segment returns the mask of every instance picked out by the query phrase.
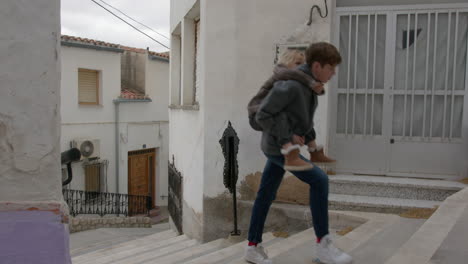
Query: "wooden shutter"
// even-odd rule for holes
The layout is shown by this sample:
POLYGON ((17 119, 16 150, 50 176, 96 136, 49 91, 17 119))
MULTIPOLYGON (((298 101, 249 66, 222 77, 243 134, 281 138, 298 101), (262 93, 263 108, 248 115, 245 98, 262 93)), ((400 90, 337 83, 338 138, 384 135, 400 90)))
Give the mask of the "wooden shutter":
POLYGON ((85 171, 85 190, 87 191, 96 192, 100 192, 101 188, 101 166, 100 162, 95 164, 89 164, 84 167, 85 171))
POLYGON ((94 70, 80 69, 78 71, 78 76, 79 98, 79 104, 99 104, 99 72, 94 70))

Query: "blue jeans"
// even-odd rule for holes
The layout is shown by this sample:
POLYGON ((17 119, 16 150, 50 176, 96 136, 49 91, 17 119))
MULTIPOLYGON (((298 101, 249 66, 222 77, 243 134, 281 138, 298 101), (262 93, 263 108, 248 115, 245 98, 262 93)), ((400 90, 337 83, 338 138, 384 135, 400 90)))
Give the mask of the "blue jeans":
MULTIPOLYGON (((275 199, 277 191, 279 187, 285 172, 283 168, 284 162, 284 156, 276 156, 266 155, 268 159, 263 172, 261 182, 252 211, 248 237, 249 241, 255 243, 261 243, 264 225, 270 206, 275 199)), ((304 171, 294 171, 292 174, 310 186, 309 193, 309 204, 313 219, 312 221, 316 236, 320 239, 329 233, 328 224, 328 196, 329 190, 328 175, 315 165, 312 169, 304 171)), ((302 159, 310 163, 310 161, 301 156, 302 159)))

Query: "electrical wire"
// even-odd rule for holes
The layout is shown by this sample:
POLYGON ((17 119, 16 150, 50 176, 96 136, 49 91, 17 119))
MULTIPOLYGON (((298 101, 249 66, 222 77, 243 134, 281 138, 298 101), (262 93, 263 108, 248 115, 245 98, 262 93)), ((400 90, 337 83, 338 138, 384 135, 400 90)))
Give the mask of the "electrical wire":
POLYGON ((156 42, 162 46, 168 49, 170 49, 170 48, 157 40, 150 36, 144 32, 140 30, 128 22, 111 11, 94 0, 90 0, 101 7, 113 15, 139 32, 143 34, 149 38, 156 42))
POLYGON ((108 6, 117 11, 126 17, 135 22, 147 28, 152 31, 168 40, 169 40, 169 38, 161 33, 138 21, 129 16, 125 13, 113 6, 102 0, 98 0, 108 6))

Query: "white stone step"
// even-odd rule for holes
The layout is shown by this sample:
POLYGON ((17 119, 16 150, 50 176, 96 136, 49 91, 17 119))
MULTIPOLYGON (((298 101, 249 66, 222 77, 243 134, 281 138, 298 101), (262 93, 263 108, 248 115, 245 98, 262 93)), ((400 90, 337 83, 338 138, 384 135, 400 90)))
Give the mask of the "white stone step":
POLYGON ((74 264, 78 264, 91 263, 95 264, 100 263, 106 263, 109 258, 116 259, 124 258, 133 254, 137 253, 141 253, 147 251, 156 249, 160 247, 165 247, 171 244, 189 240, 186 236, 175 236, 170 235, 173 237, 151 239, 145 238, 140 239, 133 241, 129 241, 129 243, 120 247, 119 246, 111 248, 107 250, 102 250, 94 252, 90 254, 86 254, 72 259, 74 264))
POLYGON ((333 194, 329 194, 329 210, 346 210, 370 212, 389 213, 400 213, 404 211, 409 209, 420 208, 432 209, 441 204, 441 202, 435 201, 416 200, 393 198, 379 197, 363 196, 351 195, 333 194))
POLYGON ((70 249, 70 253, 72 257, 77 257, 81 255, 88 254, 102 249, 106 249, 110 247, 114 247, 126 242, 133 241, 133 239, 129 239, 128 237, 116 237, 118 238, 114 238, 93 243, 89 243, 88 245, 79 247, 79 248, 70 249))
POLYGON ((169 230, 170 228, 168 224, 159 224, 149 228, 103 228, 74 233, 70 234, 70 252, 72 257, 74 257, 101 249, 111 247, 125 242, 160 233, 169 230))
MULTIPOLYGON (((206 255, 199 257, 184 263, 187 264, 201 264, 220 263, 224 263, 225 260, 233 256, 243 254, 248 241, 243 241, 236 244, 206 255)), ((266 243, 274 239, 273 233, 267 233, 263 235, 263 243, 266 243)))
POLYGON ((114 258, 110 261, 104 263, 109 264, 131 264, 154 263, 158 263, 160 257, 180 252, 188 249, 199 244, 196 240, 188 240, 172 244, 165 247, 161 247, 153 250, 142 253, 136 253, 126 257, 126 258, 118 260, 114 258))
POLYGON ((96 250, 89 253, 73 257, 74 263, 76 262, 85 261, 90 259, 94 259, 98 257, 101 257, 108 254, 112 254, 116 253, 151 243, 154 241, 164 240, 176 237, 178 235, 174 231, 170 230, 166 231, 147 236, 132 240, 121 243, 117 243, 113 245, 107 245, 107 247, 96 250))
MULTIPOLYGON (((316 241, 315 231, 311 228, 274 244, 266 246, 267 253, 275 264, 291 263, 298 264, 307 264, 314 263, 316 246, 316 241)), ((335 245, 346 252, 351 252, 382 231, 398 222, 400 217, 393 215, 371 213, 355 212, 342 212, 348 215, 368 219, 365 223, 359 226, 344 236, 338 236, 332 229, 330 234, 335 240, 335 245)), ((243 264, 247 263, 240 257, 228 264, 243 264)), ((353 263, 361 264, 358 261, 353 263)), ((372 263, 375 264, 382 264, 380 263, 372 263)))
POLYGON ((408 178, 381 176, 340 175, 329 175, 330 183, 330 193, 352 195, 371 196, 397 198, 405 199, 426 200, 443 201, 449 196, 462 189, 467 186, 459 182, 443 180, 435 180, 408 178))
MULTIPOLYGON (((444 253, 452 257, 462 255, 460 262, 451 260, 453 262, 447 262, 447 258, 443 263, 452 264, 467 263, 466 254, 466 237, 462 237, 451 241, 446 239, 457 224, 457 223, 468 223, 468 188, 457 193, 446 199, 437 210, 421 227, 418 231, 414 233, 408 241, 402 245, 398 250, 385 264, 411 264, 442 263, 432 258, 437 256, 437 252, 444 242, 449 243, 443 246, 450 249, 444 253), (464 243, 461 250, 459 245, 461 241, 464 243), (453 246, 449 245, 454 242, 453 246), (467 212, 466 216, 463 212, 467 212)), ((467 224, 461 226, 462 230, 466 228, 467 224)), ((463 236, 463 233, 457 233, 453 236, 459 235, 463 236)))
MULTIPOLYGON (((270 259, 272 259, 279 255, 292 249, 304 243, 309 242, 315 239, 315 234, 313 228, 311 228, 304 231, 294 235, 281 241, 265 247, 265 248, 268 253, 270 259)), ((228 263, 230 264, 246 264, 242 256, 228 263)))
POLYGON ((349 253, 353 256, 353 258, 355 263, 366 264, 385 263, 401 246, 403 244, 418 230, 425 221, 425 219, 414 219, 400 218, 395 222, 376 234, 367 241, 349 253))
POLYGON ((145 264, 154 263, 161 264, 165 264, 184 263, 193 259, 213 252, 221 249, 228 245, 228 242, 225 241, 225 239, 220 239, 213 241, 184 250, 171 255, 166 256, 161 258, 158 258, 156 263, 154 260, 144 262, 145 264))

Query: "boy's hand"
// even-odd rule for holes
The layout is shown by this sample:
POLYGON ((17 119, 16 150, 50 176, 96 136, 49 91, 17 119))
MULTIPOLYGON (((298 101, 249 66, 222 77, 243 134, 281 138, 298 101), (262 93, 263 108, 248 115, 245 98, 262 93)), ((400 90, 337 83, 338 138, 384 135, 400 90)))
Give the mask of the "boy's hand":
POLYGON ((315 93, 321 95, 319 94, 323 94, 324 90, 324 84, 320 82, 317 82, 312 89, 315 93))
POLYGON ((305 137, 303 136, 299 136, 294 134, 292 137, 292 140, 293 144, 297 144, 301 146, 303 146, 305 143, 305 137))

